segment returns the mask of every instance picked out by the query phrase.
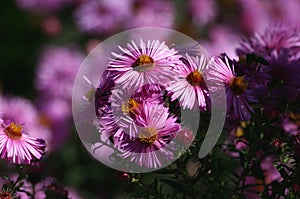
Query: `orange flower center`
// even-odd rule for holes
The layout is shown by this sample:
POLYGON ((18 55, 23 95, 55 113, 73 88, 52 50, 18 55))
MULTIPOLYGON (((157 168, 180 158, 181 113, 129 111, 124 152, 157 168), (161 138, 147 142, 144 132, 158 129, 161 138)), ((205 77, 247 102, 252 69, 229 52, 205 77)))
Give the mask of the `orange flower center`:
POLYGON ((135 109, 137 109, 139 107, 139 103, 134 99, 130 98, 128 101, 128 102, 123 103, 122 106, 122 112, 127 113, 133 113, 135 109))
POLYGON ((22 134, 22 126, 15 123, 11 123, 9 126, 4 129, 4 131, 8 137, 12 138, 13 139, 17 139, 21 138, 22 134))
POLYGON ((0 193, 0 199, 12 199, 13 197, 13 196, 10 192, 4 191, 0 193))
POLYGON ((186 77, 186 80, 191 84, 189 85, 195 86, 199 86, 203 85, 204 81, 202 75, 199 71, 196 70, 192 72, 186 77))
POLYGON ((152 144, 155 142, 158 136, 157 131, 152 127, 148 128, 146 128, 141 131, 139 135, 139 141, 143 143, 152 144))
POLYGON ((245 81, 243 76, 239 77, 235 77, 231 78, 230 83, 229 81, 229 85, 234 93, 238 95, 242 94, 248 87, 248 83, 245 81))
POLYGON ((147 55, 144 54, 140 56, 132 65, 132 66, 135 70, 139 72, 143 72, 151 70, 154 66, 154 62, 153 58, 147 55), (139 67, 139 66, 143 66, 144 67, 139 67))

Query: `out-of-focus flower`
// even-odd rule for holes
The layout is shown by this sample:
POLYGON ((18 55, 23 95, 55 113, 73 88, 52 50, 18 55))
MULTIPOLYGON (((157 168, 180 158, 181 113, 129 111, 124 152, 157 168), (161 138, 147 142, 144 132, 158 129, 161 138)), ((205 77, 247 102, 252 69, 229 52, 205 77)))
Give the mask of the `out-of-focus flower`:
POLYGON ((249 145, 248 147, 249 142, 246 140, 244 136, 245 132, 243 124, 245 122, 241 122, 238 126, 235 122, 229 121, 228 121, 226 125, 230 132, 230 136, 228 136, 227 140, 225 140, 224 144, 222 147, 226 154, 227 154, 232 157, 239 157, 240 153, 238 152, 243 151, 248 151, 249 149, 249 145))
POLYGON ((41 112, 41 122, 46 126, 51 129, 53 140, 54 138, 56 139, 52 141, 51 145, 51 149, 56 149, 60 147, 66 140, 69 134, 71 122, 71 107, 70 102, 60 98, 46 98, 42 97, 38 99, 38 104, 40 108, 41 112))
POLYGON ((121 156, 125 158, 129 158, 131 162, 135 162, 138 166, 149 168, 156 168, 162 165, 164 160, 172 157, 172 153, 164 148, 165 146, 170 143, 175 136, 180 127, 180 125, 176 122, 176 118, 169 115, 169 110, 162 105, 154 104, 148 104, 144 103, 141 112, 138 116, 136 124, 137 124, 137 128, 131 128, 136 132, 130 133, 136 136, 132 139, 126 134, 122 137, 120 143, 120 148, 125 151, 121 156), (154 152, 158 151, 167 153, 162 157, 157 157, 154 152))
POLYGON ((133 14, 130 17, 126 22, 126 26, 129 28, 148 27, 155 27, 172 28, 174 24, 175 14, 175 10, 174 6, 171 1, 157 0, 148 1, 138 0, 133 0, 131 13, 133 14))
POLYGON ((300 8, 300 2, 297 0, 284 1, 280 0, 276 0, 272 1, 264 1, 260 3, 265 5, 261 6, 265 9, 265 12, 268 16, 269 23, 273 21, 280 21, 282 22, 291 24, 291 25, 299 27, 300 24, 298 19, 299 15, 298 11, 300 8))
POLYGON ((245 194, 247 198, 255 199, 259 199, 262 198, 258 195, 261 194, 264 190, 264 185, 265 185, 262 179, 257 178, 253 176, 246 176, 245 181, 245 185, 247 186, 248 184, 248 188, 246 188, 245 193, 245 194))
POLYGON ((296 114, 295 113, 291 113, 289 114, 285 114, 281 124, 282 127, 286 133, 291 136, 295 136, 299 134, 300 132, 300 119, 296 117, 295 118, 296 114))
POLYGON ((45 150, 46 146, 45 141, 41 139, 34 138, 24 133, 23 128, 20 124, 14 122, 6 123, 4 121, 0 121, 0 150, 1 158, 4 159, 4 158, 17 164, 24 164, 22 163, 29 164, 34 158, 41 159, 45 150))
POLYGON ((240 14, 238 20, 239 28, 241 28, 241 31, 249 35, 254 33, 254 31, 259 31, 263 29, 269 22, 269 12, 267 12, 267 5, 264 4, 266 3, 258 0, 238 0, 238 2, 240 10, 240 14))
POLYGON ((255 101, 255 99, 251 91, 248 87, 248 82, 244 76, 238 76, 235 71, 233 61, 228 58, 226 54, 223 56, 216 56, 212 58, 209 64, 209 68, 207 70, 207 79, 212 81, 216 83, 216 85, 221 85, 225 86, 227 99, 227 113, 231 116, 233 120, 241 121, 245 121, 249 120, 251 116, 250 114, 253 110, 249 103, 255 101))
POLYGON ((44 50, 41 56, 37 72, 37 78, 35 82, 35 87, 44 95, 51 97, 59 97, 70 100, 72 95, 73 85, 76 75, 78 69, 80 65, 83 60, 83 56, 81 52, 75 48, 69 47, 49 47, 44 50))
POLYGON ((195 109, 199 109, 206 110, 207 103, 206 102, 209 94, 206 85, 204 81, 203 74, 204 70, 206 70, 207 66, 207 61, 204 56, 191 57, 187 53, 186 58, 181 58, 182 62, 183 62, 181 66, 177 71, 176 76, 176 80, 171 80, 167 89, 167 90, 172 92, 171 100, 173 101, 178 98, 183 108, 195 109))
POLYGON ((24 132, 25 132, 31 137, 45 140, 47 144, 47 150, 51 150, 52 141, 52 137, 50 129, 45 125, 41 123, 40 116, 37 110, 29 100, 19 97, 8 97, 0 96, 0 116, 5 124, 9 124, 10 122, 14 122, 21 125, 25 124, 22 128, 24 132))
POLYGON ((300 71, 299 69, 300 59, 289 59, 289 52, 286 50, 278 50, 278 55, 269 57, 270 61, 269 67, 267 66, 262 69, 262 73, 267 73, 270 77, 269 88, 271 89, 272 97, 276 101, 284 99, 286 101, 295 101, 299 100, 300 96, 300 71))
POLYGON ((203 26, 211 22, 215 19, 217 12, 217 6, 215 1, 205 0, 190 0, 189 3, 189 9, 193 17, 193 21, 195 24, 203 26))
POLYGON ((83 32, 98 34, 109 33, 118 29, 120 26, 129 17, 131 5, 131 0, 116 0, 112 1, 106 0, 99 0, 97 1, 85 1, 79 6, 75 12, 76 21, 80 31, 83 32))
POLYGON ((255 53, 263 57, 269 61, 272 56, 276 56, 280 54, 279 51, 284 49, 288 51, 289 57, 293 58, 299 54, 300 43, 300 39, 299 32, 297 29, 287 25, 279 23, 277 23, 271 26, 270 26, 261 34, 255 33, 255 35, 249 39, 245 40, 241 43, 241 47, 237 49, 237 54, 240 56, 245 55, 248 53, 255 53))
POLYGON ((138 47, 132 40, 132 44, 127 43, 127 48, 125 49, 119 46, 121 53, 112 53, 115 58, 109 63, 108 70, 118 73, 114 77, 116 85, 120 85, 124 88, 131 88, 134 90, 145 84, 158 83, 163 86, 164 86, 173 78, 174 74, 173 69, 179 61, 179 55, 177 55, 177 51, 174 48, 170 49, 163 41, 162 43, 157 40, 152 41, 148 40, 146 43, 141 40, 138 47))
POLYGON ((71 101, 73 86, 77 71, 83 59, 83 55, 78 49, 70 47, 49 47, 44 50, 41 56, 39 65, 37 71, 37 77, 35 81, 35 86, 39 92, 39 97, 37 101, 39 107, 42 115, 42 121, 51 128, 53 135, 55 138, 55 142, 53 142, 53 148, 59 147, 66 139, 69 133, 71 112, 71 101))
POLYGON ((38 14, 52 13, 58 10, 64 6, 69 0, 29 0, 17 0, 17 5, 24 10, 32 12, 40 13, 38 14))
POLYGON ((281 175, 278 170, 274 167, 275 158, 271 156, 268 156, 262 160, 260 165, 264 175, 265 179, 265 183, 268 184, 269 184, 276 180, 277 181, 279 182, 283 180, 282 176, 281 175))

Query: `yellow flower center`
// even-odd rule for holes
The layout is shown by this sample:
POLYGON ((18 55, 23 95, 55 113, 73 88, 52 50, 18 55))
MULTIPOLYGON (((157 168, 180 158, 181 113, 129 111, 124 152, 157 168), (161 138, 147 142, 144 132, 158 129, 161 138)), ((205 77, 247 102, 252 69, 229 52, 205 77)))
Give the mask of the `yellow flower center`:
POLYGON ((235 133, 235 136, 238 138, 242 137, 244 135, 244 131, 242 127, 238 126, 235 133))
POLYGON ((147 55, 143 54, 144 55, 140 55, 140 56, 132 65, 132 66, 135 70, 139 72, 143 72, 151 70, 154 66, 155 65, 154 62, 153 58, 147 55), (144 67, 139 67, 142 66, 144 67))
POLYGON ((199 86, 203 85, 204 81, 202 75, 199 71, 196 70, 192 72, 186 77, 186 79, 192 86, 199 86))
POLYGON ((130 98, 128 101, 128 102, 123 103, 122 106, 122 112, 127 113, 133 113, 135 109, 137 109, 139 106, 138 102, 134 99, 130 98))
POLYGON ((139 135, 139 141, 143 143, 152 144, 155 142, 158 136, 157 131, 152 127, 148 128, 146 128, 141 131, 139 135))
POLYGON ((231 78, 230 83, 229 81, 229 85, 234 93, 238 95, 242 94, 248 87, 248 83, 245 81, 243 76, 239 76, 241 77, 235 77, 231 78))
POLYGON ((9 126, 4 129, 4 131, 8 137, 12 138, 13 139, 17 139, 21 138, 22 134, 22 126, 14 123, 11 123, 9 126))

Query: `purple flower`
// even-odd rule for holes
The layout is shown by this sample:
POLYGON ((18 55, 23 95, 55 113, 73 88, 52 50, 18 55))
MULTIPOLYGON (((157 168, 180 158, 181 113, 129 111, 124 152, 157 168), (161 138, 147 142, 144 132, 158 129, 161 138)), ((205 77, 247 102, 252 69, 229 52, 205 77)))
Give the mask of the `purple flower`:
POLYGON ((164 102, 163 95, 164 87, 159 84, 153 83, 155 84, 146 84, 142 86, 136 90, 133 96, 137 101, 139 103, 148 102, 146 103, 163 104, 164 102))
POLYGON ((235 73, 233 61, 226 56, 213 57, 209 63, 209 67, 207 71, 207 79, 210 80, 219 86, 225 86, 227 99, 227 112, 233 120, 241 121, 245 121, 249 120, 251 116, 250 114, 253 110, 249 104, 249 102, 256 101, 252 93, 249 89, 247 79, 243 76, 239 76, 235 73))
POLYGON ((170 82, 167 90, 172 92, 171 100, 173 101, 178 98, 183 108, 196 109, 200 108, 206 110, 207 103, 206 102, 209 94, 203 76, 203 72, 207 67, 207 62, 204 56, 196 57, 192 57, 187 54, 185 58, 181 58, 182 62, 183 62, 176 75, 177 79, 170 82))
POLYGON ((293 113, 293 112, 289 114, 285 114, 281 124, 282 127, 285 132, 289 134, 287 135, 295 136, 299 134, 300 134, 300 119, 299 114, 293 113))
POLYGON ((269 59, 270 64, 267 69, 265 66, 262 70, 262 72, 270 76, 269 87, 271 91, 271 96, 274 100, 279 101, 277 100, 283 99, 287 101, 295 101, 299 100, 300 96, 300 73, 299 69, 300 59, 289 59, 289 54, 288 50, 279 50, 278 55, 272 55, 269 59))
POLYGON ((53 140, 54 138, 56 139, 51 142, 51 149, 55 150, 61 147, 68 137, 70 130, 70 125, 72 121, 71 118, 71 107, 70 102, 69 102, 64 99, 56 97, 54 98, 47 98, 44 96, 38 99, 38 104, 41 112, 40 115, 41 121, 51 129, 53 140))
POLYGON ((37 72, 37 78, 35 82, 35 85, 38 90, 42 92, 43 95, 54 97, 60 97, 65 99, 70 100, 72 95, 73 85, 77 71, 83 60, 83 56, 77 49, 68 47, 49 47, 45 49, 41 56, 37 72))
POLYGON ((80 31, 85 32, 99 34, 108 33, 113 31, 117 29, 121 24, 125 22, 125 19, 128 19, 130 12, 131 0, 116 0, 112 1, 102 0, 97 1, 86 1, 81 4, 76 11, 75 14, 76 21, 80 31))
POLYGON ((175 14, 175 10, 174 6, 170 1, 156 0, 149 1, 137 0, 133 0, 133 3, 131 12, 132 14, 127 22, 126 25, 128 28, 147 27, 155 27, 172 28, 174 24, 175 14))
POLYGON ((139 47, 136 45, 134 41, 132 41, 132 44, 127 44, 127 50, 119 46, 121 52, 120 54, 112 53, 115 58, 109 63, 108 70, 113 71, 117 73, 115 80, 116 85, 120 85, 124 88, 131 88, 134 90, 139 87, 146 84, 158 83, 163 86, 164 86, 173 78, 174 72, 172 71, 174 66, 179 62, 179 55, 177 55, 177 51, 174 48, 170 49, 164 42, 160 43, 158 40, 150 41, 148 40, 145 44, 141 39, 139 47))
POLYGON ((257 199, 261 199, 260 194, 263 193, 264 189, 264 183, 262 179, 252 176, 246 176, 245 179, 245 183, 244 183, 247 187, 247 185, 251 185, 250 186, 246 188, 245 193, 246 198, 257 199))
POLYGON ((274 181, 279 181, 279 182, 283 180, 282 176, 281 175, 277 169, 275 168, 274 164, 276 160, 275 157, 271 156, 268 156, 262 160, 260 165, 264 175, 266 184, 269 184, 273 182, 274 181))
POLYGON ((255 53, 263 57, 269 61, 272 55, 278 55, 280 50, 284 49, 288 50, 290 57, 299 56, 300 38, 299 31, 295 28, 282 24, 276 24, 269 27, 265 30, 263 34, 259 34, 257 33, 252 37, 246 40, 241 43, 241 47, 237 49, 237 54, 240 56, 245 55, 248 53, 255 53))
POLYGON ((169 110, 162 105, 154 104, 149 104, 145 103, 142 108, 136 122, 138 128, 133 128, 134 132, 130 133, 136 136, 132 139, 126 133, 120 140, 120 148, 124 151, 122 155, 125 158, 129 158, 130 161, 133 162, 142 167, 151 168, 156 168, 162 165, 162 164, 165 159, 172 158, 172 153, 167 146, 172 140, 175 136, 177 132, 180 128, 180 124, 176 123, 176 118, 169 115, 169 110), (159 150, 159 152, 165 153, 165 155, 159 158, 155 152, 159 150))
POLYGON ((13 122, 7 124, 2 120, 0 120, 0 154, 2 159, 6 158, 8 160, 14 163, 19 164, 30 164, 31 160, 35 159, 41 159, 45 150, 46 145, 44 140, 38 139, 31 137, 23 132, 23 128, 20 124, 13 122))
POLYGON ((238 0, 238 5, 240 9, 237 23, 237 27, 239 27, 243 33, 248 34, 253 34, 254 31, 261 30, 271 21, 269 17, 270 13, 270 12, 267 11, 267 7, 266 2, 264 2, 257 0, 238 0))
POLYGON ((95 94, 95 107, 97 116, 101 116, 110 110, 110 100, 111 92, 114 88, 115 84, 113 80, 113 76, 114 76, 112 72, 105 70, 100 80, 100 82, 95 94))

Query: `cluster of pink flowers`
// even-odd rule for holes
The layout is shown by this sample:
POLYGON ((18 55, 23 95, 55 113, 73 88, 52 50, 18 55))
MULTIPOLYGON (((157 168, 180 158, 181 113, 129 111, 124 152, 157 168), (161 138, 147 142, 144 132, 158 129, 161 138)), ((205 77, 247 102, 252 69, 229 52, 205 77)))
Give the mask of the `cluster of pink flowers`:
POLYGON ((205 80, 213 81, 216 86, 210 90, 217 93, 220 85, 226 88, 228 117, 235 121, 242 121, 249 120, 252 110, 250 103, 254 101, 254 97, 248 87, 246 77, 240 76, 234 71, 233 62, 226 56, 212 57, 209 61, 204 54, 197 55, 179 54, 175 47, 171 48, 165 43, 157 40, 140 41, 139 45, 134 42, 128 43, 126 48, 119 46, 120 52, 111 52, 115 58, 111 58, 106 70, 101 78, 99 87, 96 92, 96 110, 98 117, 98 123, 100 127, 100 133, 104 134, 113 141, 115 146, 122 151, 121 157, 133 162, 142 167, 149 168, 157 168, 162 166, 162 162, 172 159, 174 155, 173 139, 182 131, 188 128, 180 123, 180 109, 192 111, 210 111, 210 95, 205 80), (155 151, 159 151, 163 154, 158 155, 155 151))

